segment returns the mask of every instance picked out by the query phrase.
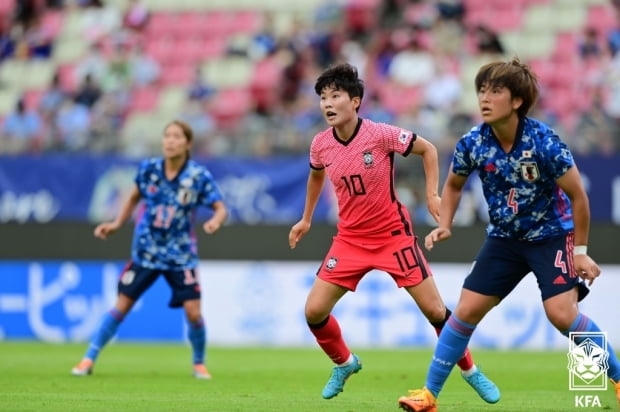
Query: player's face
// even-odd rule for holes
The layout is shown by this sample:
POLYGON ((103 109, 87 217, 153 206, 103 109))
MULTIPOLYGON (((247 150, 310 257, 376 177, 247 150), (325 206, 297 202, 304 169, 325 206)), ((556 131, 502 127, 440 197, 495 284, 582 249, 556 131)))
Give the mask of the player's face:
POLYGON ((480 113, 483 121, 488 124, 493 124, 517 115, 517 110, 520 106, 522 102, 522 98, 513 98, 509 89, 505 87, 483 85, 478 92, 478 100, 480 113))
POLYGON ((320 99, 320 109, 328 125, 334 127, 339 127, 357 118, 356 108, 360 105, 360 99, 356 97, 352 99, 347 92, 331 87, 327 87, 321 92, 320 99))
POLYGON ((176 158, 181 156, 185 156, 190 147, 190 144, 181 127, 176 124, 171 124, 165 129, 162 144, 164 157, 169 158, 176 158))

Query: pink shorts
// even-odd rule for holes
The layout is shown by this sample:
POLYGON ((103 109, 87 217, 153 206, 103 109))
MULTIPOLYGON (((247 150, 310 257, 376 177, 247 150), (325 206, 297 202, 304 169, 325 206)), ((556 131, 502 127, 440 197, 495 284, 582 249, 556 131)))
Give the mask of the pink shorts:
POLYGON ((336 235, 331 246, 316 276, 325 281, 342 286, 354 292, 358 284, 365 274, 374 269, 386 272, 393 278, 399 288, 417 285, 432 274, 424 255, 417 242, 417 237, 401 235, 369 240, 348 237, 346 238, 336 235))

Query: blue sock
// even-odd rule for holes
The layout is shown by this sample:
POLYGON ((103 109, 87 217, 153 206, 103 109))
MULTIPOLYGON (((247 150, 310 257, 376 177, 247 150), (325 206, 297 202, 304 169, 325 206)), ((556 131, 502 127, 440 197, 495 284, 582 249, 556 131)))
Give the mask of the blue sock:
POLYGON ((426 388, 437 398, 448 377, 452 369, 463 355, 467 347, 468 343, 475 328, 475 325, 471 325, 459 320, 452 314, 441 331, 437 345, 428 371, 426 383, 426 388))
MULTIPOLYGON (((577 317, 568 330, 562 332, 565 336, 569 336, 570 332, 601 332, 600 328, 590 319, 586 315, 579 313, 577 317)), ((609 368, 607 372, 608 377, 610 378, 615 382, 620 381, 620 362, 616 356, 612 347, 608 340, 605 348, 608 354, 608 362, 609 368)), ((579 344, 579 339, 575 341, 579 344)))
POLYGON ((98 330, 94 336, 84 357, 90 359, 94 362, 102 349, 116 333, 118 327, 124 318, 123 314, 115 308, 113 308, 104 315, 98 330))
POLYGON ((188 323, 189 327, 188 334, 188 338, 190 342, 192 347, 193 357, 193 364, 203 364, 205 360, 206 336, 206 330, 204 322, 201 317, 197 322, 193 323, 188 323))

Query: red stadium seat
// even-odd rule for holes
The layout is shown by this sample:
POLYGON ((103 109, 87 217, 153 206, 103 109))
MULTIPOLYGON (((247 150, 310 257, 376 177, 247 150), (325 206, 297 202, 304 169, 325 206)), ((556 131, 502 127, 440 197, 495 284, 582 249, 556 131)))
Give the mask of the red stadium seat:
POLYGON ((233 128, 239 124, 240 119, 248 113, 252 107, 252 98, 249 90, 242 88, 230 88, 220 90, 215 98, 217 104, 213 105, 210 113, 216 120, 218 127, 225 129, 233 128))
POLYGON ((129 111, 132 112, 137 111, 142 112, 146 112, 154 110, 157 106, 159 98, 159 88, 152 86, 145 86, 133 90, 129 106, 129 111))

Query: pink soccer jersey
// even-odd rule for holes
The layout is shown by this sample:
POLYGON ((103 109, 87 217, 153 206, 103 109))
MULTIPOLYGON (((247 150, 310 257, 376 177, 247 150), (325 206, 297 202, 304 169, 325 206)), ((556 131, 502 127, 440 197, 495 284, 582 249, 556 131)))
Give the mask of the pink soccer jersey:
POLYGON ((337 138, 333 127, 319 133, 314 138, 310 147, 310 164, 312 168, 325 170, 335 189, 339 211, 338 231, 340 235, 387 236, 398 233, 411 235, 413 232, 408 211, 399 201, 394 187, 394 152, 406 156, 411 152, 416 135, 410 131, 382 123, 376 123, 367 119, 361 119, 354 134, 347 142, 337 138))

